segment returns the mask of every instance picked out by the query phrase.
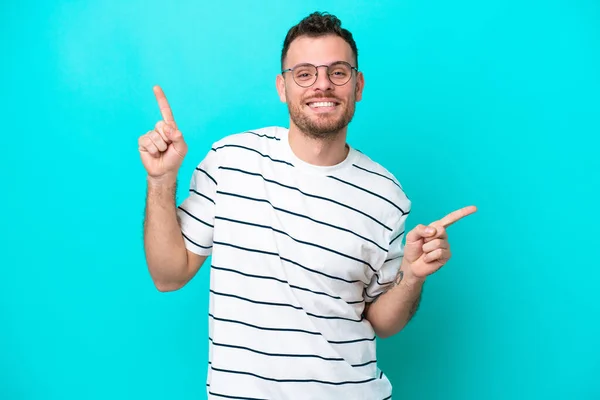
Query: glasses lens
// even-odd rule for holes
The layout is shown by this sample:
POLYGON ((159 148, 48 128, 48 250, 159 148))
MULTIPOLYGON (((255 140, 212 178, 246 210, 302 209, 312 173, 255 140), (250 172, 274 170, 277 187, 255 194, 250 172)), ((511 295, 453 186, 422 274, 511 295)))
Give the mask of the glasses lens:
POLYGON ((344 62, 333 63, 329 68, 329 72, 330 80, 336 85, 343 85, 349 81, 351 77, 352 73, 352 69, 350 65, 344 62))
POLYGON ((303 64, 295 67, 293 71, 293 77, 295 81, 298 85, 306 87, 311 85, 316 81, 317 70, 315 66, 310 64, 303 64))

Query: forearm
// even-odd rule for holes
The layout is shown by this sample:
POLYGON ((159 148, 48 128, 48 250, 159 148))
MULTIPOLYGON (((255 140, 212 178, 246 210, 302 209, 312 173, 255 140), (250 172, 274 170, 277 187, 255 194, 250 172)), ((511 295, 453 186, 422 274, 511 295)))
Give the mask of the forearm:
POLYGON ((187 277, 188 263, 187 252, 177 217, 175 200, 176 184, 176 179, 167 180, 159 182, 148 179, 144 229, 144 245, 147 263, 151 276, 159 290, 163 289, 167 290, 184 282, 187 277))
POLYGON ((374 302, 370 304, 367 310, 366 317, 373 327, 377 336, 384 338, 392 336, 401 331, 417 311, 420 301, 424 279, 413 276, 403 263, 392 286, 374 302))

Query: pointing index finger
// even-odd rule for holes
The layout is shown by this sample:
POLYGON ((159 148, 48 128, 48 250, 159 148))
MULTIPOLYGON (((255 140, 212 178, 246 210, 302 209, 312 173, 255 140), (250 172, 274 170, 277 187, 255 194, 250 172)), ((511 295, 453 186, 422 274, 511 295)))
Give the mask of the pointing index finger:
POLYGON ((153 89, 155 96, 157 100, 162 117, 165 123, 172 125, 176 127, 176 125, 171 108, 161 87, 157 85, 153 89))
POLYGON ((439 221, 444 228, 446 228, 461 219, 467 216, 472 214, 478 210, 475 206, 468 206, 455 211, 454 211, 447 215, 439 221))

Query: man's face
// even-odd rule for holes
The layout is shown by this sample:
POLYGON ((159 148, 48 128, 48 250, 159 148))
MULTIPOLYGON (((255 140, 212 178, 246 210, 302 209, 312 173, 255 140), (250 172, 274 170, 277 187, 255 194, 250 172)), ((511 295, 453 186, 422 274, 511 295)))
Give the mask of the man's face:
MULTIPOLYGON (((281 101, 287 103, 292 124, 296 125, 302 132, 315 138, 331 138, 347 126, 353 117, 355 109, 355 102, 361 100, 364 81, 362 73, 351 72, 352 76, 348 82, 342 86, 336 86, 329 79, 325 67, 319 67, 317 79, 312 86, 305 88, 298 85, 294 80, 290 71, 277 76, 277 88, 281 101)), ((355 59, 351 48, 341 37, 334 35, 329 35, 315 38, 304 36, 295 39, 290 46, 284 64, 284 70, 303 63, 310 63, 317 66, 322 65, 329 65, 338 61, 345 61, 356 67, 355 59)))

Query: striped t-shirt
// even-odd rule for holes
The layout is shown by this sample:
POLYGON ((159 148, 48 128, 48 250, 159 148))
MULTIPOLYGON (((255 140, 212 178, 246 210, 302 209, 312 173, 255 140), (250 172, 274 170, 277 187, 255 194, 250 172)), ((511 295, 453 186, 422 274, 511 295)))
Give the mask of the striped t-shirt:
POLYGON ((232 135, 217 141, 193 173, 189 193, 177 210, 187 248, 194 253, 211 256, 209 312, 209 356, 207 391, 209 399, 391 399, 392 387, 386 375, 377 367, 375 335, 372 326, 363 316, 365 304, 380 295, 394 280, 402 259, 405 221, 411 204, 395 177, 380 165, 352 147, 344 161, 334 166, 313 166, 296 157, 288 142, 288 128, 269 127, 232 135))

